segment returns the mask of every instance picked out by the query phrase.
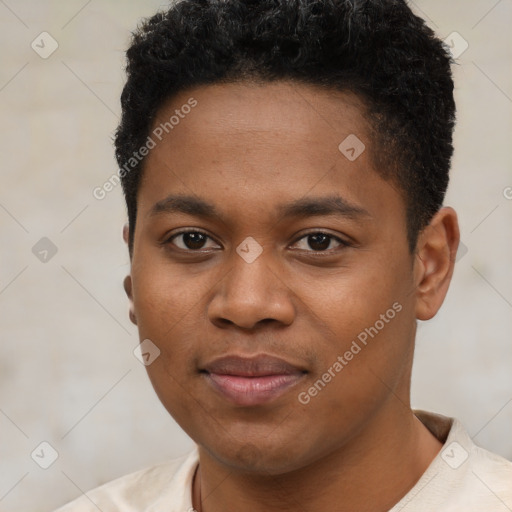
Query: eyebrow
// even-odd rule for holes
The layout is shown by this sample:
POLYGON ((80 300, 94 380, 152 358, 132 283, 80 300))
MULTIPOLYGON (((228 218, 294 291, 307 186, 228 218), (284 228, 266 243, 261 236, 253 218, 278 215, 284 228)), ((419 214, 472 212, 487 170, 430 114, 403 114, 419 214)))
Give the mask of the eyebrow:
MULTIPOLYGON (((277 207, 277 214, 283 219, 294 217, 302 218, 314 216, 337 216, 352 219, 364 217, 371 217, 370 213, 365 209, 348 201, 340 196, 335 194, 326 196, 306 197, 295 200, 289 203, 282 204, 277 207)), ((217 219, 224 222, 223 216, 213 204, 195 196, 178 194, 169 196, 155 204, 147 214, 152 217, 156 215, 163 214, 181 213, 209 219, 217 219)))
POLYGON ((353 219, 361 217, 371 217, 370 213, 365 209, 352 203, 338 195, 334 195, 311 197, 306 197, 299 199, 287 204, 279 205, 278 210, 279 214, 282 218, 295 217, 326 216, 330 215, 353 219))

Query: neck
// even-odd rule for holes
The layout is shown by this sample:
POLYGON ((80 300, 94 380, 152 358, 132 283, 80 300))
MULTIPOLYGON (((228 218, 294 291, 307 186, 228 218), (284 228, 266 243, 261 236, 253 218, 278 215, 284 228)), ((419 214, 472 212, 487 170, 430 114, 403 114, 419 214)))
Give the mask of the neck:
POLYGON ((382 414, 374 419, 362 432, 331 454, 307 466, 286 474, 276 475, 263 475, 237 471, 220 463, 200 446, 199 451, 200 465, 193 482, 193 506, 199 512, 224 512, 234 510, 244 510, 248 512, 262 512, 308 510, 377 512, 390 510, 415 484, 443 446, 414 415, 411 410, 397 402, 398 415, 382 414))

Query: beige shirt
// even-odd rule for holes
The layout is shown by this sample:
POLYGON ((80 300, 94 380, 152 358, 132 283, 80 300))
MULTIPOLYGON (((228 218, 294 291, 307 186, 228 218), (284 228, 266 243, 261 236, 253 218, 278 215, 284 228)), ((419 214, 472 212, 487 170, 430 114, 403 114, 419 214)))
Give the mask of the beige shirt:
MULTIPOLYGON (((423 411, 415 410, 415 414, 424 424, 444 445, 442 449, 416 484, 389 512, 512 512, 512 462, 475 445, 461 424, 455 419, 423 411)), ((85 494, 56 512, 117 512, 192 512, 192 479, 198 463, 197 446, 191 453, 184 457, 119 478, 85 494)))

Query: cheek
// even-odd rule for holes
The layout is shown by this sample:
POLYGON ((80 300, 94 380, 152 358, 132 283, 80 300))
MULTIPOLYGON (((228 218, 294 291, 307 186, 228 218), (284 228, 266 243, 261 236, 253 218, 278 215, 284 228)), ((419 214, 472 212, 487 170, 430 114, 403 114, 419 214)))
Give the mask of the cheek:
POLYGON ((334 326, 340 334, 336 344, 323 347, 325 351, 315 373, 294 397, 303 414, 303 419, 313 430, 317 429, 325 434, 319 443, 327 453, 332 447, 331 443, 339 436, 344 440, 357 433, 369 417, 373 416, 387 401, 395 396, 403 403, 407 403, 408 396, 402 393, 404 380, 411 362, 413 346, 412 339, 408 335, 408 326, 407 314, 403 308, 386 324, 379 317, 369 314, 366 324, 347 326, 341 317, 334 326))
POLYGON ((153 256, 145 258, 150 264, 135 266, 136 270, 132 271, 133 285, 133 300, 140 336, 149 337, 153 336, 164 340, 173 335, 181 323, 189 321, 192 315, 197 315, 197 305, 207 288, 202 280, 193 278, 185 271, 178 272, 175 266, 170 265, 153 256))
POLYGON ((324 287, 321 302, 317 295, 317 304, 323 304, 312 317, 317 323, 318 338, 315 349, 318 359, 313 378, 308 381, 308 387, 302 388, 304 401, 310 401, 315 414, 324 415, 334 407, 348 407, 353 410, 372 408, 374 403, 390 392, 402 378, 411 360, 415 325, 414 309, 408 283, 410 276, 391 267, 387 273, 377 268, 374 273, 368 271, 343 280, 338 280, 334 286, 324 287))
POLYGON ((180 418, 187 418, 193 414, 193 405, 197 402, 191 395, 189 381, 195 370, 195 357, 194 348, 198 342, 200 334, 198 330, 198 297, 184 285, 183 279, 163 268, 156 265, 149 266, 133 274, 133 298, 140 340, 149 339, 159 349, 159 355, 146 369, 152 385, 157 395, 164 406, 183 428, 190 429, 189 425, 180 423, 180 418))
POLYGON ((377 329, 379 335, 389 333, 392 328, 396 329, 401 317, 405 316, 402 312, 405 306, 405 302, 412 300, 407 295, 407 280, 411 278, 388 265, 380 262, 373 266, 365 265, 349 273, 334 276, 320 288, 309 287, 308 292, 304 294, 304 299, 317 314, 309 317, 317 318, 328 333, 329 343, 337 350, 341 350, 360 334, 361 342, 372 335, 365 330, 368 329, 373 335, 377 329), (333 344, 333 339, 341 341, 333 344))
POLYGON ((194 361, 193 348, 197 342, 199 335, 197 326, 198 307, 196 293, 188 292, 183 282, 167 269, 153 265, 148 266, 133 273, 133 300, 140 340, 148 339, 155 344, 159 351, 159 356, 146 368, 156 392, 162 398, 159 387, 169 395, 179 395, 179 390, 183 383, 185 372, 190 372, 194 361))

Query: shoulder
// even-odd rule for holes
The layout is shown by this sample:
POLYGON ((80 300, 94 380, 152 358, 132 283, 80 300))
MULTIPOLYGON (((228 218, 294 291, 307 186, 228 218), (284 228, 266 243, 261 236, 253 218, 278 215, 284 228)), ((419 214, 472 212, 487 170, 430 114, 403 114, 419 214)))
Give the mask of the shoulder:
POLYGON ((481 495, 497 494, 512 500, 512 462, 497 454, 475 444, 473 440, 458 420, 454 419, 450 434, 441 452, 441 457, 445 463, 445 467, 449 472, 459 476, 461 484, 466 486, 467 494, 476 498, 481 495))
POLYGON ((472 459, 470 467, 476 485, 477 483, 484 493, 484 488, 493 493, 498 497, 503 497, 505 502, 512 507, 512 462, 498 455, 476 445, 472 449, 471 455, 472 459))
POLYGON ((104 512, 139 512, 155 505, 158 501, 165 499, 168 506, 176 502, 180 507, 190 501, 192 477, 198 460, 197 451, 193 450, 189 454, 165 463, 146 468, 121 477, 85 493, 78 498, 55 511, 56 512, 104 512))
POLYGON ((456 419, 421 411, 415 411, 415 414, 444 445, 429 467, 414 487, 392 510, 406 512, 430 512, 434 510, 441 512, 457 512, 463 510, 467 512, 504 512, 512 510, 512 462, 475 444, 461 423, 456 419))
MULTIPOLYGON (((453 464, 453 460, 459 457, 455 464, 439 472, 438 479, 450 484, 444 497, 442 510, 448 512, 463 510, 468 512, 479 511, 506 512, 512 509, 512 463, 504 458, 474 444, 467 452, 467 459, 465 453, 457 455, 448 463, 453 464)), ((447 451, 443 457, 446 462, 447 451)), ((454 446, 455 450, 461 450, 454 446)))

